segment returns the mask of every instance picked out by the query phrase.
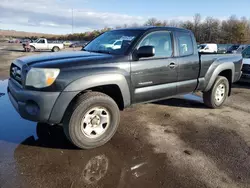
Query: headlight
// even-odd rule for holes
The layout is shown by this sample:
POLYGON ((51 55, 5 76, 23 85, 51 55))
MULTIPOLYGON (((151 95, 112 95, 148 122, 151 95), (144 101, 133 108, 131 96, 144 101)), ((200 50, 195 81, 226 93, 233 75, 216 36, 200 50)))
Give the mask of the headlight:
POLYGON ((47 87, 53 84, 60 72, 60 70, 58 69, 35 68, 31 68, 28 73, 26 79, 26 86, 32 86, 36 88, 42 88, 47 87))

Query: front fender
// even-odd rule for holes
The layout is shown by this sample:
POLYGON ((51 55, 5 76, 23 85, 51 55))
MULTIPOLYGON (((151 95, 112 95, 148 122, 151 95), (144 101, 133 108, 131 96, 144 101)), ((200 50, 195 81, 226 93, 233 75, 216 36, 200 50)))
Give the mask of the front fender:
POLYGON ((99 75, 93 75, 84 77, 74 81, 69 84, 60 95, 57 100, 54 106, 50 116, 49 122, 53 124, 58 123, 60 123, 67 108, 70 103, 75 97, 76 95, 85 90, 95 87, 107 85, 117 85, 120 89, 125 107, 130 105, 131 101, 129 86, 126 79, 123 75, 119 74, 101 74, 99 75))
POLYGON ((234 81, 234 77, 235 67, 233 62, 225 62, 218 64, 218 62, 216 62, 212 65, 211 65, 207 72, 205 76, 205 90, 203 91, 206 91, 210 90, 219 74, 223 71, 226 70, 231 70, 232 72, 232 76, 231 80, 228 80, 232 83, 234 81))
POLYGON ((126 106, 130 105, 131 100, 130 96, 130 92, 128 84, 126 79, 123 75, 119 74, 102 74, 98 75, 94 75, 81 78, 75 81, 74 81, 67 86, 64 91, 67 92, 71 92, 78 91, 80 92, 86 90, 90 88, 107 85, 116 85, 119 87, 122 94, 124 105, 125 106, 126 106))

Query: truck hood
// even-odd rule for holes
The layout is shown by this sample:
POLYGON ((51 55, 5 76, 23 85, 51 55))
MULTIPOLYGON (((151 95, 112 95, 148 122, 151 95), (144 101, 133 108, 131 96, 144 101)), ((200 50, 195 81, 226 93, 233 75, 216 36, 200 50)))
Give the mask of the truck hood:
POLYGON ((52 67, 56 65, 60 67, 64 64, 66 64, 76 62, 89 62, 89 61, 93 62, 94 59, 95 61, 102 60, 110 60, 114 58, 114 55, 101 53, 95 53, 83 51, 79 51, 75 52, 65 52, 49 53, 37 55, 28 56, 19 58, 17 59, 18 63, 23 64, 21 65, 35 66, 48 67, 52 67))

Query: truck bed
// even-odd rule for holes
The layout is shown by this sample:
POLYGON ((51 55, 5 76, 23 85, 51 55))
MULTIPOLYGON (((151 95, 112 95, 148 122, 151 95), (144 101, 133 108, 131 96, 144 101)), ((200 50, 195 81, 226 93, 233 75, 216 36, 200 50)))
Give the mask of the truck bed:
POLYGON ((209 67, 212 68, 214 67, 210 65, 217 62, 215 61, 217 61, 219 64, 221 60, 226 61, 228 58, 228 62, 232 62, 233 61, 235 65, 235 70, 241 70, 241 66, 242 56, 241 54, 200 54, 200 69, 201 67, 200 72, 200 77, 204 77, 205 75, 208 71, 209 67))

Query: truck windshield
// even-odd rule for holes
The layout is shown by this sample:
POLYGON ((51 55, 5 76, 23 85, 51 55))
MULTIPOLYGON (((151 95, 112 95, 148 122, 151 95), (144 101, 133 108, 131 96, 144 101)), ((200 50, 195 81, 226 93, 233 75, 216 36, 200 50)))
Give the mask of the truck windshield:
POLYGON ((134 40, 142 33, 142 30, 116 30, 112 31, 109 31, 103 34, 96 38, 92 41, 84 48, 83 47, 83 51, 95 52, 100 53, 104 53, 121 55, 125 54, 125 53, 131 45, 134 40))
POLYGON ((36 43, 40 40, 39 38, 35 40, 32 42, 36 43))
POLYGON ((201 45, 199 45, 198 49, 203 49, 207 46, 203 44, 201 45))

